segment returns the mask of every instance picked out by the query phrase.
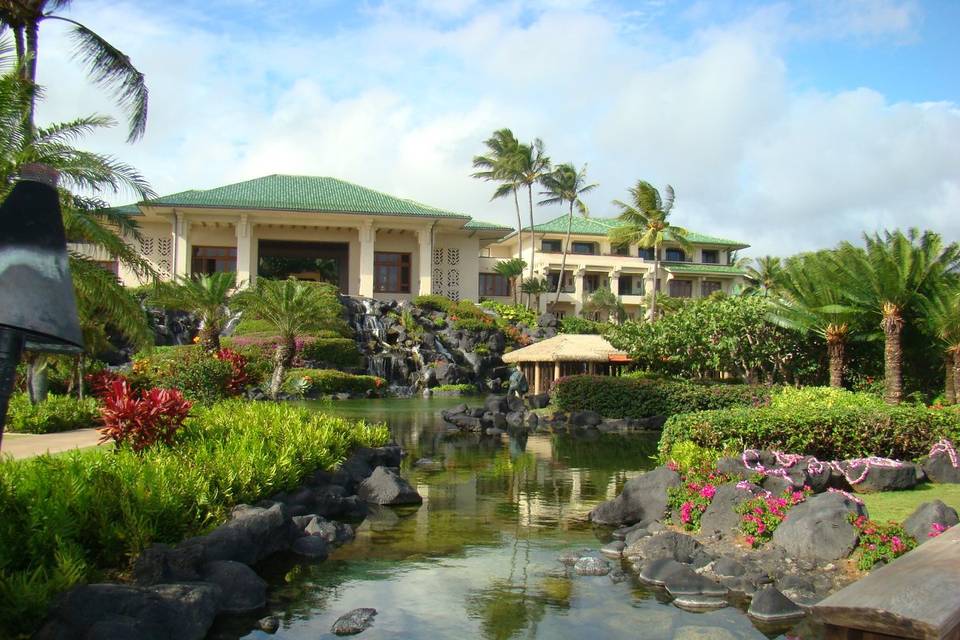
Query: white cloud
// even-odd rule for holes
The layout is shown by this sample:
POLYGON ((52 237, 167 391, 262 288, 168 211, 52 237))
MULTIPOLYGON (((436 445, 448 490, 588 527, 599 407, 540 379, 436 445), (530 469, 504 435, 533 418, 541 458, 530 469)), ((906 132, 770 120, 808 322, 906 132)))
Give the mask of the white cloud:
MULTIPOLYGON (((139 145, 125 145, 123 127, 90 141, 89 147, 114 153, 142 170, 160 193, 204 187, 280 172, 334 175, 389 192, 508 224, 514 219, 511 202, 489 203, 490 185, 469 178, 471 159, 493 129, 508 125, 523 138, 543 137, 554 160, 589 164, 590 178, 602 185, 589 202, 595 216, 611 214, 609 203, 640 177, 677 188, 677 222, 704 232, 742 238, 756 245, 753 253, 782 253, 828 245, 878 226, 928 226, 960 237, 960 145, 960 112, 951 104, 890 103, 874 90, 853 87, 841 93, 793 93, 779 33, 789 33, 790 13, 781 6, 766 7, 732 24, 707 24, 687 38, 667 37, 651 20, 642 31, 625 28, 626 17, 580 2, 490 5, 463 0, 453 4, 422 0, 411 18, 399 10, 373 9, 363 27, 331 29, 309 37, 303 24, 285 32, 226 32, 186 11, 152 12, 136 3, 104 2, 78 4, 74 14, 126 51, 146 74, 152 95, 147 137, 139 145)), ((69 59, 64 30, 44 24, 40 68, 49 95, 40 112, 43 119, 61 120, 94 111, 116 113, 109 99, 69 59)), ((913 4, 848 2, 815 19, 824 35, 844 16, 850 36, 910 33, 917 19, 913 4)), ((702 7, 687 16, 701 22, 707 10, 702 7)), ((539 211, 540 220, 560 213, 556 209, 539 211)), ((663 11, 654 1, 644 11, 663 11)))

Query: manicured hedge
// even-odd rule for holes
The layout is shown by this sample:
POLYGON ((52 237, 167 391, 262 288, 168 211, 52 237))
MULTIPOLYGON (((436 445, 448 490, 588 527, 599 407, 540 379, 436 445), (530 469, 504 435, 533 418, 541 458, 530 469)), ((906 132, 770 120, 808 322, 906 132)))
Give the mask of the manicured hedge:
POLYGON ((49 394, 45 401, 35 405, 31 404, 28 395, 23 392, 11 396, 6 419, 6 430, 13 432, 40 434, 101 426, 99 407, 96 399, 88 397, 82 400, 69 396, 49 394))
POLYGON ((343 460, 353 447, 384 445, 390 436, 385 426, 356 423, 287 404, 230 401, 209 407, 196 407, 172 447, 153 447, 138 455, 126 447, 115 450, 96 449, 20 460, 0 460, 0 637, 9 638, 29 636, 45 614, 50 600, 59 591, 81 582, 124 571, 132 557, 154 542, 173 543, 204 532, 224 519, 234 504, 250 503, 281 490, 290 490, 316 469, 329 468, 343 460))
POLYGON ((347 368, 359 366, 361 359, 361 355, 354 340, 347 338, 319 338, 313 341, 304 343, 300 354, 303 360, 324 365, 335 368, 347 368))
POLYGON ((770 388, 761 386, 722 384, 702 384, 684 381, 586 375, 563 377, 555 383, 553 401, 560 409, 566 411, 593 410, 608 418, 634 418, 639 419, 655 416, 670 416, 682 412, 738 406, 752 406, 766 403, 769 399, 770 388))
POLYGON ((768 448, 811 455, 827 460, 875 456, 910 459, 925 455, 933 444, 943 437, 956 438, 960 433, 960 413, 954 409, 938 409, 917 405, 889 406, 872 395, 833 390, 814 389, 786 390, 774 396, 770 406, 755 408, 738 408, 690 413, 671 417, 666 424, 660 442, 660 453, 667 453, 676 442, 691 441, 704 447, 737 451, 746 448, 768 448))
POLYGON ((456 303, 448 297, 436 294, 429 294, 416 296, 413 300, 413 304, 418 307, 425 310, 446 312, 456 303))
POLYGON ((330 369, 295 368, 290 370, 287 374, 284 387, 289 392, 300 391, 306 394, 324 394, 341 393, 362 394, 370 390, 375 390, 382 387, 384 383, 383 379, 375 376, 363 375, 356 375, 330 369), (301 381, 306 381, 304 385, 300 387, 301 381))

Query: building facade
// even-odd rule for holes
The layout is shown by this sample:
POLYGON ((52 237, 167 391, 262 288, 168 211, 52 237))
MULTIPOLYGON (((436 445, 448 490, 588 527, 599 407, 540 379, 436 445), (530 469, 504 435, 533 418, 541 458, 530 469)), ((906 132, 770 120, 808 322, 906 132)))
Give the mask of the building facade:
MULTIPOLYGON (((164 279, 223 271, 235 272, 240 285, 251 285, 259 277, 293 277, 334 282, 345 294, 380 299, 405 299, 430 292, 457 300, 487 298, 512 301, 511 284, 493 271, 498 261, 515 256, 531 261, 529 228, 522 231, 524 255, 520 257, 518 236, 512 228, 477 221, 464 214, 442 210, 330 177, 273 175, 211 189, 184 191, 121 208, 137 217, 142 237, 128 240, 164 279)), ((577 314, 595 290, 605 286, 620 297, 630 315, 640 315, 645 293, 653 284, 653 252, 635 246, 614 248, 607 237, 616 220, 575 218, 559 304, 553 310, 560 314, 577 314)), ((716 290, 732 292, 743 283, 743 271, 731 264, 731 254, 747 244, 691 233, 694 250, 688 254, 671 242, 661 249, 660 290, 680 297, 700 297, 716 290)), ((567 219, 563 216, 534 227, 534 273, 557 286, 567 219)), ((144 284, 132 272, 103 259, 103 267, 113 269, 125 285, 144 284)), ((552 294, 541 297, 542 311, 552 302, 552 294)))

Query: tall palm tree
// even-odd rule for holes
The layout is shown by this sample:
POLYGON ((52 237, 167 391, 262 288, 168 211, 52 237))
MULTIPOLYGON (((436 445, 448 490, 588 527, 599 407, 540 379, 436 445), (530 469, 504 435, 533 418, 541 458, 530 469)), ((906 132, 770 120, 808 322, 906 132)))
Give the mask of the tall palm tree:
POLYGON ((312 283, 304 282, 291 278, 284 280, 271 280, 260 278, 255 287, 244 289, 235 299, 243 310, 253 317, 270 323, 280 338, 274 354, 274 369, 270 386, 270 396, 276 398, 281 388, 286 370, 291 364, 296 352, 296 338, 312 330, 321 328, 328 315, 322 287, 312 283))
POLYGON ((494 272, 507 279, 510 285, 513 296, 514 304, 518 303, 518 279, 522 278, 523 273, 526 266, 526 262, 520 258, 513 258, 498 261, 494 268, 494 272))
POLYGON ((830 386, 839 388, 843 386, 843 377, 846 365, 846 345, 852 334, 852 328, 859 315, 856 309, 848 305, 826 260, 829 251, 818 254, 809 254, 792 261, 777 276, 777 285, 783 296, 771 302, 771 318, 775 324, 803 333, 816 335, 825 340, 828 355, 830 386))
POLYGON ((883 331, 885 344, 884 355, 885 401, 892 404, 899 404, 903 398, 902 354, 902 335, 905 323, 915 319, 919 311, 929 298, 960 265, 960 248, 955 242, 945 246, 938 233, 911 229, 906 234, 898 230, 865 236, 865 248, 856 247, 846 242, 830 255, 844 293, 851 304, 878 322, 883 331))
POLYGON ((211 274, 202 274, 191 278, 180 276, 173 282, 159 283, 155 293, 150 296, 153 303, 167 308, 194 313, 200 320, 199 342, 206 351, 214 352, 220 349, 220 334, 229 319, 229 305, 237 285, 235 273, 225 272, 219 272, 211 274))
POLYGON ((566 203, 569 205, 566 234, 563 250, 560 272, 554 301, 554 305, 558 304, 563 284, 566 261, 570 243, 574 206, 586 218, 589 214, 589 209, 581 199, 582 195, 596 189, 597 183, 586 184, 586 165, 578 171, 572 163, 566 163, 558 166, 552 171, 541 178, 541 184, 544 188, 540 195, 545 196, 538 204, 545 205, 566 203))
POLYGON ((688 251, 691 245, 687 238, 687 229, 670 224, 669 217, 676 199, 672 186, 666 185, 663 198, 656 188, 647 181, 639 180, 635 186, 629 189, 631 200, 630 204, 614 199, 613 204, 620 209, 617 226, 610 231, 610 237, 613 244, 622 245, 635 243, 640 246, 654 249, 654 281, 651 294, 650 314, 652 319, 657 318, 657 285, 660 275, 660 250, 665 241, 672 241, 688 251))
POLYGON ((927 299, 924 306, 924 313, 927 329, 935 338, 943 349, 945 373, 944 392, 947 404, 956 404, 960 399, 960 288, 954 283, 942 287, 927 299))
POLYGON ((471 174, 472 177, 500 183, 495 190, 491 200, 513 195, 518 225, 517 230, 519 246, 519 256, 523 255, 522 225, 517 192, 520 186, 520 159, 523 155, 520 144, 510 129, 504 128, 496 131, 484 143, 488 149, 488 154, 475 156, 473 160, 473 167, 479 170, 471 174))
POLYGON ((550 287, 547 281, 542 278, 528 278, 521 283, 521 292, 528 294, 528 303, 532 300, 534 304, 534 308, 539 312, 541 295, 550 291, 550 287))
POLYGON ((75 44, 75 55, 87 68, 93 82, 111 91, 121 107, 128 111, 129 125, 128 141, 132 142, 142 137, 146 127, 148 100, 148 92, 143 74, 136 69, 129 57, 92 30, 80 23, 57 13, 71 4, 71 0, 0 0, 0 24, 13 32, 20 75, 27 88, 24 116, 22 123, 25 135, 30 136, 34 127, 35 102, 38 91, 36 85, 40 24, 47 21, 57 21, 70 24, 71 36, 75 44))
POLYGON ((780 283, 784 270, 784 264, 780 257, 768 255, 754 259, 755 267, 752 263, 746 267, 746 278, 750 281, 750 285, 743 292, 757 294, 767 297, 778 292, 780 283))
MULTIPOLYGON (((529 270, 528 278, 532 279, 534 275, 535 249, 534 217, 533 198, 532 193, 534 185, 540 182, 551 170, 551 159, 545 155, 543 141, 537 137, 531 144, 521 144, 517 151, 517 170, 519 183, 527 187, 528 194, 530 251, 529 270)), ((522 227, 518 227, 519 236, 522 227)))

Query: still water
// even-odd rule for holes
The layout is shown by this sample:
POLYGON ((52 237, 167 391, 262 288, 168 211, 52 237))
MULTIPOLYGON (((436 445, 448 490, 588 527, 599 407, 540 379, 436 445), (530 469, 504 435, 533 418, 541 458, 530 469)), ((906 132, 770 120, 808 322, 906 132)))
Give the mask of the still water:
MULTIPOLYGON (((512 638, 713 638, 717 639, 785 637, 776 630, 763 634, 739 608, 731 607, 708 613, 688 613, 668 604, 662 593, 639 584, 628 571, 626 580, 570 575, 556 559, 565 549, 598 548, 607 538, 588 523, 586 514, 598 503, 616 496, 627 479, 652 466, 657 440, 648 436, 532 434, 515 438, 448 434, 438 412, 461 401, 454 398, 350 401, 317 407, 342 416, 388 423, 395 440, 407 451, 402 472, 425 499, 420 508, 380 508, 358 527, 356 540, 336 550, 325 563, 303 564, 292 558, 274 559, 259 571, 270 582, 268 609, 282 620, 279 631, 273 636, 250 630, 252 620, 238 619, 224 624, 211 635, 218 638, 284 638, 300 640, 336 637, 329 630, 336 617, 358 607, 374 607, 380 612, 361 638, 478 638, 501 640, 512 638), (430 457, 436 465, 414 468, 414 461, 430 457)), ((809 637, 799 629, 791 633, 809 637)))

